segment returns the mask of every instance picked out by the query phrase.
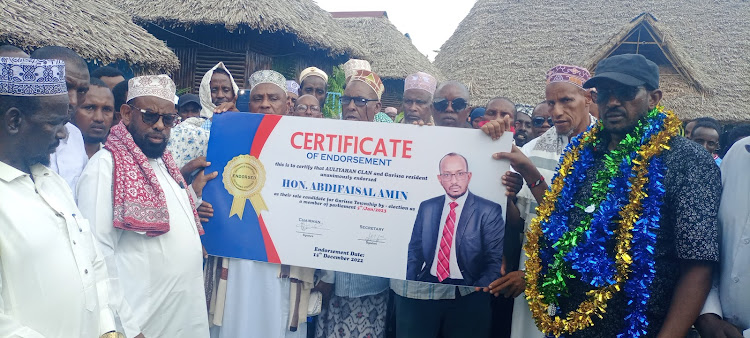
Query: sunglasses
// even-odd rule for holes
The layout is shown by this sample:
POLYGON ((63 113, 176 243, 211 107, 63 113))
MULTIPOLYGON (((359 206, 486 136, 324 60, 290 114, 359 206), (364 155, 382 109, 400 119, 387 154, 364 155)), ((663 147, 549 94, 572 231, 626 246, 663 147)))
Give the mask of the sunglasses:
POLYGON ((637 87, 625 86, 620 86, 613 88, 603 88, 601 89, 597 88, 597 91, 591 92, 592 100, 598 104, 606 104, 610 99, 613 95, 618 101, 622 102, 626 102, 635 99, 641 88, 645 88, 642 86, 637 87))
POLYGON ((466 100, 462 98, 457 98, 449 102, 447 99, 439 101, 432 102, 434 107, 437 111, 446 111, 450 105, 454 111, 458 112, 464 110, 468 104, 466 100))
POLYGON ((348 106, 353 100, 354 102, 356 107, 363 107, 367 105, 367 103, 371 102, 378 101, 377 99, 368 99, 361 97, 356 97, 342 96, 340 99, 342 106, 348 106))
POLYGON ((545 117, 537 116, 532 119, 532 123, 534 127, 542 127, 546 120, 549 126, 554 126, 554 121, 551 117, 547 117, 545 120, 545 117))
POLYGON ((171 128, 175 126, 180 120, 180 116, 176 113, 172 114, 161 114, 144 109, 139 108, 132 105, 128 105, 133 109, 140 112, 142 117, 143 122, 149 125, 153 125, 157 123, 161 119, 165 127, 171 128))

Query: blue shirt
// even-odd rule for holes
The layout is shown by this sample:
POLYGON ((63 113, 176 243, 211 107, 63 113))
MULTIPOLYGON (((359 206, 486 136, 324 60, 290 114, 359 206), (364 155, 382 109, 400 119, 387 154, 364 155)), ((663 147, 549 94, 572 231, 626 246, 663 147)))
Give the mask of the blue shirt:
POLYGON ((369 276, 340 272, 335 272, 335 295, 341 297, 346 297, 353 298, 374 295, 378 294, 388 289, 389 285, 389 279, 387 278, 369 276))

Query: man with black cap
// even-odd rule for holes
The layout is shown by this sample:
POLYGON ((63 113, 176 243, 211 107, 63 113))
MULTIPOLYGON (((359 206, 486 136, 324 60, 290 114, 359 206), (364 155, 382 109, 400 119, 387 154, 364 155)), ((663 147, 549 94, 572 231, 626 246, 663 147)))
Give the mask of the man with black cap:
MULTIPOLYGON (((596 69, 596 75, 583 84, 584 88, 597 88, 592 98, 597 103, 601 120, 591 129, 574 138, 564 153, 548 191, 543 177, 522 163, 513 167, 533 186, 531 190, 539 203, 538 216, 531 223, 527 232, 526 294, 531 311, 540 330, 545 333, 570 337, 657 336, 684 337, 699 313, 711 286, 711 272, 719 256, 717 215, 721 190, 720 173, 712 158, 699 145, 679 136, 680 122, 674 114, 658 105, 662 97, 658 66, 641 55, 625 54, 601 60, 596 69)), ((496 158, 511 158, 513 154, 496 154, 496 158)))
POLYGON ((188 93, 183 95, 179 97, 178 104, 178 113, 181 119, 185 120, 192 117, 199 117, 201 109, 200 99, 197 95, 188 93))

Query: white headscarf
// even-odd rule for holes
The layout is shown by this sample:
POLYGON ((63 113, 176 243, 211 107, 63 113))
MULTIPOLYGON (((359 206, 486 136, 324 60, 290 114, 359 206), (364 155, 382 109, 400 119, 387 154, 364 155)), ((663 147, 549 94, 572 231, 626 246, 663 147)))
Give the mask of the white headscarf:
POLYGON ((217 68, 221 68, 229 75, 235 95, 235 99, 238 94, 239 88, 229 70, 224 66, 223 62, 220 62, 209 70, 202 79, 199 91, 199 96, 202 108, 200 114, 201 117, 206 118, 210 118, 213 116, 213 112, 216 107, 211 100, 210 82, 214 72, 217 68))

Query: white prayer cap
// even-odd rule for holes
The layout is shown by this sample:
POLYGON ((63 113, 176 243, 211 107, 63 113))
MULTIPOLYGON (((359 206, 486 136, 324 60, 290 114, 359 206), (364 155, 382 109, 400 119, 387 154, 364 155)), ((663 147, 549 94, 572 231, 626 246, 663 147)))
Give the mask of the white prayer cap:
POLYGON ((366 60, 356 59, 351 59, 343 65, 343 69, 345 73, 345 82, 348 82, 348 79, 353 75, 354 75, 357 70, 364 70, 371 71, 371 67, 370 63, 366 60))
POLYGON ((65 64, 62 60, 21 58, 11 57, 0 57, 0 95, 15 96, 51 96, 65 94, 67 95, 67 90, 65 78, 65 64))
POLYGON ((422 72, 417 72, 417 73, 409 75, 405 78, 405 84, 404 91, 411 89, 420 89, 425 91, 432 95, 434 94, 437 86, 437 81, 434 77, 429 74, 422 72))
POLYGON ((153 75, 141 76, 130 79, 128 83, 128 93, 126 102, 138 97, 149 96, 157 97, 171 102, 175 102, 175 98, 176 88, 175 84, 170 77, 164 74, 159 75, 153 75))
POLYGON ((317 76, 321 78, 326 82, 328 81, 328 76, 325 72, 320 69, 316 67, 309 67, 305 69, 300 73, 300 77, 299 79, 301 84, 304 80, 304 79, 310 76, 317 76))
POLYGON ((293 80, 287 80, 285 84, 286 84, 286 91, 290 93, 299 94, 300 85, 298 83, 293 80))
POLYGON ((260 70, 255 72, 250 76, 249 81, 251 90, 259 84, 268 83, 276 85, 280 88, 285 92, 287 91, 286 86, 286 81, 285 77, 281 74, 275 71, 271 70, 260 70))

